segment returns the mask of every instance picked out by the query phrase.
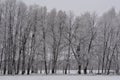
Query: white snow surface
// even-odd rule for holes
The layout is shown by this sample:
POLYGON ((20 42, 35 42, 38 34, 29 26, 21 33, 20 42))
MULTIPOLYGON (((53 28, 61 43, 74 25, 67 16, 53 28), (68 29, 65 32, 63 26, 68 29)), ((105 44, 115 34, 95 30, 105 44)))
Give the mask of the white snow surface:
POLYGON ((0 76, 0 80, 120 80, 120 76, 118 75, 119 76, 115 75, 117 76, 113 75, 107 75, 109 76, 105 75, 30 75, 26 76, 28 75, 22 76, 23 75, 20 75, 16 76, 0 76))

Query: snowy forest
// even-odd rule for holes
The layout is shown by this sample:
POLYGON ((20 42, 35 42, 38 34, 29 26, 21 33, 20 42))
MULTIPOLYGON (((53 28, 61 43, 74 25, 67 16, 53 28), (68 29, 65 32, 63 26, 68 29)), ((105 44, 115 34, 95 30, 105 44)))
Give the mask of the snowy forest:
POLYGON ((26 74, 29 75, 33 73, 40 74, 71 74, 72 71, 76 71, 75 75, 76 74, 99 74, 99 75, 103 74, 108 75, 112 73, 113 74, 120 74, 119 70, 120 68, 120 13, 116 11, 114 7, 110 9, 101 15, 97 15, 96 13, 85 12, 85 13, 78 15, 74 15, 73 11, 67 12, 60 10, 53 9, 49 11, 48 12, 47 7, 40 6, 36 5, 32 5, 28 6, 24 2, 15 0, 0 0, 0 74, 5 75, 16 75, 20 74, 22 75, 26 74))

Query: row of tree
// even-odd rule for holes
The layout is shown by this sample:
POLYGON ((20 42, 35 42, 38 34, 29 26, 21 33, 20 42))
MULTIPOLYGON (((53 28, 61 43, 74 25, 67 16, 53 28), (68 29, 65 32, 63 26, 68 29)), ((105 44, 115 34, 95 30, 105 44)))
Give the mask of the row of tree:
POLYGON ((27 5, 22 2, 14 0, 4 0, 0 1, 0 68, 1 74, 28 74, 41 72, 42 74, 43 70, 45 74, 51 74, 49 73, 56 74, 58 69, 59 70, 63 71, 63 74, 67 74, 71 70, 78 70, 78 74, 81 74, 82 69, 84 73, 84 74, 88 74, 88 70, 95 70, 99 71, 96 73, 106 74, 110 74, 111 71, 113 71, 117 74, 119 74, 120 60, 120 14, 116 12, 114 8, 110 9, 109 11, 105 13, 101 16, 98 16, 94 13, 90 14, 92 13, 87 12, 78 16, 74 16, 72 12, 68 13, 65 12, 60 10, 61 11, 56 11, 56 9, 52 9, 52 10, 48 12, 46 7, 41 7, 37 5, 25 6, 27 5))

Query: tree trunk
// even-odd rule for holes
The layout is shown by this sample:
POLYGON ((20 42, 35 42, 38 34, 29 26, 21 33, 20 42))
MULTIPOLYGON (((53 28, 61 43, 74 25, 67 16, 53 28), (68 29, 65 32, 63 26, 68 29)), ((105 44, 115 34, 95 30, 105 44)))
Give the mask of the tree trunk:
POLYGON ((87 68, 89 63, 87 59, 87 63, 84 69, 84 74, 87 74, 87 68))
POLYGON ((56 65, 56 61, 54 60, 52 64, 52 74, 55 74, 56 65))
POLYGON ((87 67, 85 67, 84 70, 84 74, 87 74, 87 67))
POLYGON ((78 74, 81 74, 81 65, 78 65, 78 74))
POLYGON ((22 75, 25 74, 25 49, 25 45, 23 45, 24 47, 23 47, 22 60, 22 75))

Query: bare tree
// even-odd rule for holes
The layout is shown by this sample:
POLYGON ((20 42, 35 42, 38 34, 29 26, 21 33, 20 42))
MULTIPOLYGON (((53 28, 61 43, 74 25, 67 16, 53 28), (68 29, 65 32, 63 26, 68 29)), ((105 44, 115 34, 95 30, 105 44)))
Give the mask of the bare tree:
POLYGON ((68 17, 67 18, 66 25, 65 32, 64 36, 66 40, 66 45, 68 46, 68 50, 66 51, 68 51, 67 55, 66 59, 67 57, 66 61, 65 72, 66 75, 67 73, 68 68, 70 71, 70 61, 71 51, 71 47, 72 41, 74 37, 73 37, 74 23, 74 16, 72 12, 70 12, 68 17))
POLYGON ((42 37, 43 49, 42 48, 44 62, 45 74, 48 74, 47 63, 47 43, 46 45, 47 41, 47 25, 46 20, 47 22, 46 18, 47 20, 47 11, 46 7, 43 7, 39 10, 41 11, 40 18, 40 24, 42 35, 42 37))

